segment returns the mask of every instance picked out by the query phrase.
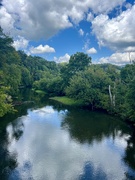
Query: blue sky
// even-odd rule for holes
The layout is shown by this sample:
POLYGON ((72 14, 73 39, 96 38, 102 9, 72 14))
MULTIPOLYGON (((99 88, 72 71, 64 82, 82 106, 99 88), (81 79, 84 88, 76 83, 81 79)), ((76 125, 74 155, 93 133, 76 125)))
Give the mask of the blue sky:
POLYGON ((106 0, 70 0, 66 2, 63 0, 37 0, 39 1, 31 0, 3 0, 0 9, 0 26, 3 28, 4 32, 13 37, 14 41, 13 46, 18 50, 20 49, 25 51, 29 55, 35 55, 40 56, 50 61, 52 60, 58 62, 68 62, 71 55, 77 52, 83 52, 92 57, 92 63, 111 63, 121 65, 128 63, 135 58, 135 19, 134 21, 135 13, 135 0, 112 0, 114 1, 106 0))

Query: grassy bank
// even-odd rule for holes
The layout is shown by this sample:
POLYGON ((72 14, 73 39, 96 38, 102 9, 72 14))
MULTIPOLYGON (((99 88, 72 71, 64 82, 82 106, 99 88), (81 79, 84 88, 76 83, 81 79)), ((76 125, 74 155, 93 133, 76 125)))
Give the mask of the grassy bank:
POLYGON ((48 94, 46 92, 42 90, 38 90, 32 89, 32 91, 33 91, 35 95, 44 96, 48 94))
POLYGON ((50 99, 60 102, 63 104, 73 106, 81 106, 82 105, 82 101, 78 100, 74 100, 74 99, 66 97, 67 96, 62 96, 64 97, 51 97, 50 99))

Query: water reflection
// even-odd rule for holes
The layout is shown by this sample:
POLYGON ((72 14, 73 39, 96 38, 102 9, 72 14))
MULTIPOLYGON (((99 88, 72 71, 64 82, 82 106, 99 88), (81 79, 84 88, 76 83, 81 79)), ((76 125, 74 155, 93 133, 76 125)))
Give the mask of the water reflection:
POLYGON ((8 179, 9 174, 13 171, 12 170, 16 168, 18 164, 17 163, 16 154, 13 152, 9 152, 8 150, 8 146, 10 142, 9 141, 8 136, 6 130, 5 130, 1 132, 0 133, 0 179, 4 180, 8 179))
POLYGON ((120 138, 121 137, 124 136, 122 135, 128 133, 129 129, 121 123, 117 121, 113 118, 112 117, 105 114, 101 113, 90 112, 85 110, 82 110, 78 111, 70 111, 70 113, 68 117, 67 115, 62 123, 62 126, 64 129, 67 128, 67 124, 68 125, 71 137, 78 140, 81 143, 85 143, 85 142, 90 143, 94 140, 101 142, 104 137, 108 138, 111 137, 114 139, 118 134, 120 138), (121 130, 122 127, 122 132, 121 130))
POLYGON ((95 173, 94 167, 91 162, 86 162, 83 170, 83 175, 82 173, 79 177, 79 180, 87 180, 85 179, 92 180, 90 179, 95 180, 93 179, 107 180, 107 176, 106 176, 105 172, 102 171, 102 168, 99 167, 95 173))
POLYGON ((30 109, 27 111, 27 115, 20 117, 8 125, 2 136, 0 146, 4 149, 6 161, 4 159, 0 168, 2 170, 6 167, 10 168, 10 172, 5 172, 6 178, 12 180, 16 179, 53 180, 58 180, 77 179, 81 180, 86 179, 99 180, 127 179, 135 176, 133 159, 134 151, 130 150, 134 148, 134 141, 131 142, 131 136, 129 133, 129 128, 119 121, 116 121, 107 115, 90 112, 82 110, 78 112, 78 110, 71 110, 63 109, 58 111, 51 106, 47 106, 39 109, 30 109), (129 146, 132 142, 133 147, 129 146))
MULTIPOLYGON (((125 153, 124 160, 128 166, 135 170, 135 131, 134 129, 132 136, 130 136, 130 137, 127 141, 127 146, 125 150, 125 153)), ((126 176, 130 179, 135 179, 135 175, 134 177, 133 173, 128 173, 127 171, 126 176)))

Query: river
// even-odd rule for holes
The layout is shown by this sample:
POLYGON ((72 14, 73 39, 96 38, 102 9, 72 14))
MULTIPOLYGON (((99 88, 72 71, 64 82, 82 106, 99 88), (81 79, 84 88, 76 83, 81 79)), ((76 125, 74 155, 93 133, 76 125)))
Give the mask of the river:
POLYGON ((100 112, 91 112, 87 110, 67 107, 52 101, 50 101, 45 103, 33 105, 22 105, 18 111, 18 114, 7 116, 0 121, 0 179, 3 180, 75 180, 120 180, 135 179, 135 141, 132 136, 133 130, 124 123, 115 117, 115 118, 100 112))

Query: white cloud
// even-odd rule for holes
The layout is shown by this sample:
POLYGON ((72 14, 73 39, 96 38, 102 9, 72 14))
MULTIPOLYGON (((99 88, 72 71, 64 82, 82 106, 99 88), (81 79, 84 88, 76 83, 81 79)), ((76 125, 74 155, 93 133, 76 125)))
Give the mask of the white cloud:
POLYGON ((106 15, 102 15, 102 14, 96 17, 92 22, 93 33, 95 34, 98 40, 99 45, 102 46, 107 46, 117 51, 119 50, 124 51, 135 51, 135 23, 134 19, 135 9, 135 5, 133 5, 132 8, 130 8, 123 12, 118 16, 116 18, 108 19, 110 18, 106 15))
POLYGON ((96 54, 97 52, 97 50, 93 47, 89 49, 85 52, 88 54, 96 54))
POLYGON ((82 49, 86 51, 89 47, 90 42, 91 41, 87 38, 85 42, 84 47, 82 49))
POLYGON ((84 31, 81 29, 78 31, 81 36, 83 36, 84 35, 84 31))
POLYGON ((56 57, 54 57, 54 61, 58 63, 67 62, 69 62, 70 56, 67 52, 65 55, 58 58, 56 57))
POLYGON ((91 1, 91 7, 92 11, 96 14, 103 13, 101 14, 105 13, 103 14, 107 13, 106 14, 112 10, 116 7, 121 5, 127 0, 111 0, 113 1, 105 0, 93 0, 95 1, 91 1))
POLYGON ((13 48, 14 46, 16 50, 20 49, 24 49, 27 48, 27 47, 29 43, 30 42, 23 37, 19 36, 18 35, 18 39, 13 42, 13 48))
POLYGON ((117 65, 123 65, 129 63, 131 63, 129 62, 135 60, 135 52, 131 52, 133 53, 115 53, 108 57, 104 57, 99 60, 100 63, 109 63, 117 65))
POLYGON ((90 22, 94 19, 94 17, 92 13, 90 12, 87 16, 87 21, 90 22))
MULTIPOLYGON (((16 36, 18 34, 30 40, 33 40, 43 38, 47 39, 57 33, 58 31, 72 26, 68 18, 67 11, 64 7, 65 7, 65 3, 63 3, 58 0, 57 1, 59 2, 47 0, 46 1, 42 0, 38 1, 28 0, 30 1, 24 0, 15 0, 17 1, 11 0, 3 0, 3 5, 6 10, 7 14, 11 16, 11 20, 15 23, 13 25, 13 22, 11 28, 12 26, 13 31, 11 31, 12 35, 16 36)), ((4 20, 5 14, 4 12, 0 18, 0 20, 4 20)), ((2 29, 3 27, 6 32, 8 29, 7 27, 2 25, 2 29)))
POLYGON ((6 29, 6 33, 12 32, 11 31, 14 25, 15 20, 13 19, 11 14, 6 11, 8 10, 4 7, 1 7, 0 10, 0 25, 5 31, 6 29))
POLYGON ((24 0, 3 0, 2 3, 3 5, 1 9, 0 15, 0 19, 1 25, 5 32, 11 31, 10 32, 12 36, 15 36, 19 35, 29 40, 41 39, 42 38, 46 39, 56 34, 57 32, 66 28, 72 27, 74 23, 78 24, 81 21, 86 18, 86 16, 89 10, 90 10, 95 13, 106 13, 110 11, 115 7, 122 4, 125 0, 115 0, 111 1, 105 0, 104 1, 98 0, 93 1, 87 0, 83 0, 83 4, 81 0, 64 1, 60 0, 42 0, 38 1, 28 0, 30 1, 24 0))
POLYGON ((43 46, 44 45, 40 45, 36 47, 31 47, 30 49, 30 53, 33 54, 37 54, 50 53, 54 53, 55 51, 55 49, 47 45, 43 46))

